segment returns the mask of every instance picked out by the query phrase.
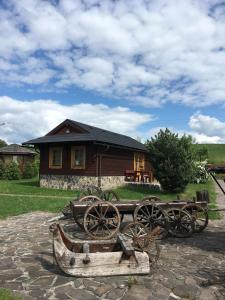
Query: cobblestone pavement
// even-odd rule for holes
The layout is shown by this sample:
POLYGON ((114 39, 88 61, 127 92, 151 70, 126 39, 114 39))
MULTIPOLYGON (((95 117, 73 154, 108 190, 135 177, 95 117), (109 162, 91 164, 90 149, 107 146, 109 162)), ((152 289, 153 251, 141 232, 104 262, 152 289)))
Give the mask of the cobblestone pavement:
POLYGON ((225 233, 224 220, 210 224, 206 231, 187 239, 181 239, 169 238, 161 243, 161 256, 157 264, 148 276, 136 276, 132 277, 126 276, 81 279, 65 276, 53 262, 52 254, 51 235, 48 230, 49 224, 47 220, 55 215, 48 213, 36 212, 13 217, 0 221, 0 287, 8 288, 21 294, 24 299, 83 299, 87 300, 102 299, 144 300, 183 299, 195 299, 204 300, 225 299, 225 233))

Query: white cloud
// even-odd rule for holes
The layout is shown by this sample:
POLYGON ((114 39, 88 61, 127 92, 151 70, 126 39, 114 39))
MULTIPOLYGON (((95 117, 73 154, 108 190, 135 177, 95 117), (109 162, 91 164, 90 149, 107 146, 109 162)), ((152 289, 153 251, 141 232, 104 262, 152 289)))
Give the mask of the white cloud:
MULTIPOLYGON (((176 133, 180 136, 185 135, 183 134, 190 135, 191 135, 197 143, 202 144, 210 144, 225 143, 225 122, 223 122, 214 117, 206 115, 201 114, 200 112, 197 112, 190 117, 188 125, 189 125, 189 129, 187 130, 183 130, 173 127, 169 127, 168 129, 172 132, 176 133)), ((166 127, 153 127, 144 135, 148 138, 154 137, 160 130, 161 129, 165 131, 166 127)))
POLYGON ((59 88, 66 88, 72 86, 77 86, 87 89, 93 89, 105 95, 112 97, 119 97, 145 106, 154 107, 162 105, 168 101, 192 106, 201 107, 208 105, 225 103, 225 89, 224 85, 225 71, 225 18, 223 13, 224 7, 219 1, 195 1, 191 0, 181 1, 171 0, 137 1, 131 0, 111 1, 69 0, 53 1, 31 0, 8 0, 0 11, 0 51, 1 71, 0 82, 7 84, 37 85, 48 86, 54 83, 59 88), (40 60, 40 65, 26 63, 30 58, 40 60))
POLYGON ((216 144, 223 143, 225 142, 225 138, 221 138, 220 136, 209 136, 205 134, 199 134, 195 132, 190 132, 190 133, 196 142, 200 144, 216 144))
POLYGON ((197 113, 191 116, 189 122, 189 126, 193 132, 192 136, 193 135, 199 143, 225 143, 225 122, 223 122, 214 117, 206 115, 204 115, 199 112, 197 112, 197 113))
POLYGON ((44 135, 64 120, 68 118, 95 126, 107 129, 116 132, 129 135, 135 138, 138 136, 138 130, 140 126, 152 120, 153 116, 132 111, 128 108, 124 107, 111 107, 101 104, 91 105, 93 104, 84 103, 69 105, 63 105, 53 100, 45 100, 21 101, 4 96, 0 97, 0 118, 1 122, 5 122, 5 125, 0 127, 0 138, 5 140, 10 143, 15 142, 20 143, 30 139, 44 135))

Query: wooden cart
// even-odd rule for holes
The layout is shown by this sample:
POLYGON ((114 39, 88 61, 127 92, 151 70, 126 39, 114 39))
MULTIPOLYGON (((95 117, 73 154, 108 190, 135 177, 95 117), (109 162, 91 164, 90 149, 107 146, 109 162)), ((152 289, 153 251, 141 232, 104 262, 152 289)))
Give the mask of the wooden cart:
POLYGON ((208 225, 207 202, 205 201, 183 201, 161 202, 157 197, 146 198, 141 201, 119 201, 115 202, 103 201, 95 196, 88 196, 82 201, 73 201, 70 205, 73 215, 75 221, 79 226, 85 230, 89 237, 93 239, 109 239, 116 235, 120 230, 124 215, 130 215, 133 217, 133 221, 140 223, 150 230, 153 230, 156 226, 160 226, 164 231, 169 233, 176 237, 185 237, 189 236, 194 232, 200 232, 208 225))

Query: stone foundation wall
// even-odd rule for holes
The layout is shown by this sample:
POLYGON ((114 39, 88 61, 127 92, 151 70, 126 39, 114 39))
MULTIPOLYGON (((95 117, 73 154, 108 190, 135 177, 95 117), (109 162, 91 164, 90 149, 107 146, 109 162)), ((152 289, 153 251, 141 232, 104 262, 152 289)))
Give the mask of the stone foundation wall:
MULTIPOLYGON (((81 189, 85 185, 93 185, 98 186, 99 177, 90 176, 86 176, 64 175, 40 175, 40 186, 42 187, 58 189, 71 189, 69 190, 81 189)), ((104 189, 108 189, 124 185, 125 184, 124 180, 124 176, 102 176, 101 179, 101 188, 104 189)))

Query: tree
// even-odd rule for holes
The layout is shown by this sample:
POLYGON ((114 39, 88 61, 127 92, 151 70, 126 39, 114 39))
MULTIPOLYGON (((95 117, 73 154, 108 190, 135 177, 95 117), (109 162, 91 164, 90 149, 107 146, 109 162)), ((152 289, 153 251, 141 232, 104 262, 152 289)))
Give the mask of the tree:
POLYGON ((156 178, 160 183, 163 189, 163 190, 171 192, 179 192, 183 191, 188 183, 192 180, 193 176, 194 162, 193 158, 192 141, 192 136, 183 135, 180 139, 177 134, 172 133, 169 129, 164 130, 166 131, 161 130, 157 135, 146 142, 146 145, 149 151, 150 155, 150 161, 154 169, 154 174, 156 178))
POLYGON ((196 154, 196 155, 198 159, 200 162, 206 160, 208 157, 208 148, 206 146, 202 146, 198 148, 197 147, 196 154))
POLYGON ((4 140, 0 139, 0 148, 7 146, 7 144, 4 140))

